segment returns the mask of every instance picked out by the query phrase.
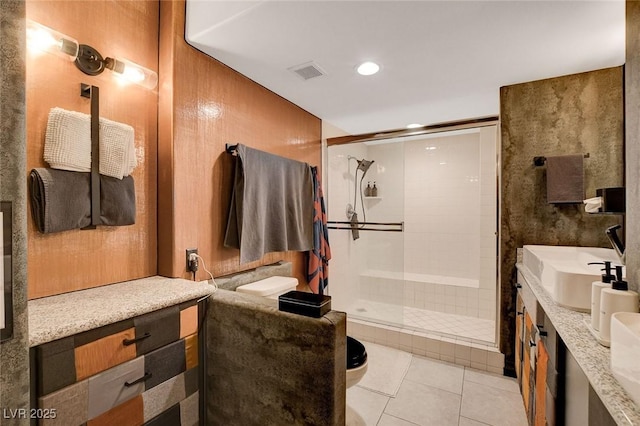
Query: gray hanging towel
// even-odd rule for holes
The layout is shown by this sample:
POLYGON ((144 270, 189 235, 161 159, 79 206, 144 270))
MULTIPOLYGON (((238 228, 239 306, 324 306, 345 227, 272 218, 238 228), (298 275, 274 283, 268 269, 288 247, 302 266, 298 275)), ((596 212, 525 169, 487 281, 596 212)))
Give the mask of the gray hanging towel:
POLYGON ((258 260, 266 253, 278 251, 307 251, 313 249, 313 225, 314 213, 312 172, 308 164, 250 148, 240 144, 236 148, 237 155, 230 210, 225 236, 224 245, 240 249, 240 264, 258 260))
POLYGON ((359 239, 359 225, 357 213, 353 212, 350 219, 350 224, 351 228, 352 238, 354 241, 358 239, 359 239))
MULTIPOLYGON (((78 229, 91 225, 90 177, 90 173, 68 171, 45 168, 32 169, 30 176, 30 189, 31 213, 38 230, 43 233, 51 233, 74 229, 78 229)), ((136 211, 134 182, 132 177, 128 176, 121 179, 100 175, 101 205, 101 225, 118 226, 134 224, 136 211)))
POLYGON ((584 157, 581 153, 574 155, 552 156, 546 158, 547 172, 547 199, 548 203, 578 203, 582 204, 584 199, 584 176, 583 167, 584 157))

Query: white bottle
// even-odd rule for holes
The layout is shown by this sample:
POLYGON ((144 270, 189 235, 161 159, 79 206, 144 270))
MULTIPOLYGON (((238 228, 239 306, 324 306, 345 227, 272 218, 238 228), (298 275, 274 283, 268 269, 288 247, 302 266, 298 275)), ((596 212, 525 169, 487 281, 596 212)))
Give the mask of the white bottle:
POLYGON ((601 291, 606 288, 611 288, 612 284, 611 283, 616 277, 611 274, 611 261, 605 261, 601 264, 605 266, 602 270, 606 272, 602 276, 601 281, 595 281, 592 283, 591 304, 591 325, 594 330, 598 332, 600 325, 600 313, 601 291))
POLYGON ((638 292, 628 290, 628 286, 626 281, 622 280, 622 266, 616 266, 616 279, 612 284, 612 288, 601 290, 600 313, 600 319, 599 330, 601 341, 607 344, 610 340, 610 329, 611 315, 616 312, 638 312, 639 308, 638 292))

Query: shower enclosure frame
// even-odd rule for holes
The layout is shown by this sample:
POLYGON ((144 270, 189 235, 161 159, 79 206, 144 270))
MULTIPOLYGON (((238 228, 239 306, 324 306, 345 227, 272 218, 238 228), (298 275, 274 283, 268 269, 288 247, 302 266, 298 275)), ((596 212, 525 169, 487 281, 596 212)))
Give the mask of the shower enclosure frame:
MULTIPOLYGON (((445 134, 457 130, 466 130, 491 126, 495 126, 495 231, 495 274, 493 278, 495 286, 493 290, 495 307, 494 312, 495 323, 493 340, 492 344, 497 347, 499 341, 501 317, 500 264, 500 206, 500 142, 499 121, 497 117, 487 117, 481 119, 430 126, 426 126, 416 129, 391 131, 352 136, 331 137, 323 140, 323 166, 325 188, 328 188, 328 159, 329 147, 337 145, 354 144, 364 142, 372 142, 383 141, 394 138, 412 137, 422 135, 434 136, 434 134, 441 133, 445 134)), ((330 229, 348 229, 349 222, 342 222, 341 227, 337 226, 330 229)), ((373 321, 375 323, 383 323, 385 322, 373 321)), ((404 223, 400 226, 404 229, 404 223)))

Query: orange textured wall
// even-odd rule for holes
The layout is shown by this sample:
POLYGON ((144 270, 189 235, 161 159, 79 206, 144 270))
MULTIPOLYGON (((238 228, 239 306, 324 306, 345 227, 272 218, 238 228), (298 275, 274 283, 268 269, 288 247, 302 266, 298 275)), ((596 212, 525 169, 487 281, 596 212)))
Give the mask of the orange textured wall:
MULTIPOLYGON (((100 87, 100 116, 131 125, 135 130, 135 143, 140 164, 133 174, 135 182, 137 215, 135 225, 123 227, 100 227, 95 230, 76 230, 46 235, 38 233, 30 216, 28 220, 28 293, 30 299, 154 275, 157 271, 157 221, 156 217, 157 195, 157 133, 158 89, 151 91, 135 85, 124 86, 116 80, 110 71, 94 77, 83 74, 73 63, 51 55, 27 53, 27 170, 46 166, 42 158, 48 111, 54 106, 89 114, 91 101, 79 95, 80 82, 100 87)), ((61 32, 95 48, 104 56, 123 57, 156 71, 158 66, 158 41, 159 3, 155 1, 48 1, 27 1, 27 18, 61 32)))
MULTIPOLYGON (((239 250, 222 247, 229 205, 233 166, 232 157, 225 153, 225 143, 242 143, 251 147, 315 165, 321 165, 321 120, 190 46, 184 41, 185 1, 162 2, 161 5, 160 64, 159 129, 158 162, 159 172, 158 237, 159 245, 158 270, 161 275, 190 278, 185 263, 185 249, 197 247, 214 276, 219 276, 282 260, 293 261, 295 275, 304 283, 304 253, 268 253, 261 261, 239 265, 239 250)), ((201 267, 197 279, 205 279, 206 275, 201 267)))

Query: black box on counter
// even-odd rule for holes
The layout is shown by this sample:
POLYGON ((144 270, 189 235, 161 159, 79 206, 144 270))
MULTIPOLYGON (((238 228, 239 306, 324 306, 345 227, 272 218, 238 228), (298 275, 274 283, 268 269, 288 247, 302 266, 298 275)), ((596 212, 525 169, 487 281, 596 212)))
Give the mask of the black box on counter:
POLYGON ((279 296, 279 310, 311 317, 317 318, 321 317, 331 310, 331 297, 329 296, 293 290, 279 296))
POLYGON ((625 213, 625 187, 611 187, 609 188, 604 188, 596 189, 596 196, 602 197, 602 204, 601 211, 604 213, 625 213))

